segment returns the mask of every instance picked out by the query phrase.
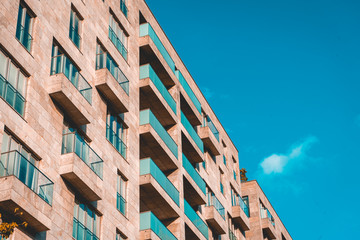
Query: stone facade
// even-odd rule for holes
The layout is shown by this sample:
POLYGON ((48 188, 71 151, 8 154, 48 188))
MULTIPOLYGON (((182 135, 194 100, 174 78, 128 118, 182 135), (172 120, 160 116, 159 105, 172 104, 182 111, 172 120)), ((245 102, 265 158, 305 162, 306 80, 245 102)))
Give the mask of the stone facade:
POLYGON ((219 236, 223 239, 245 239, 248 235, 247 227, 249 221, 242 211, 233 210, 232 193, 243 194, 240 182, 238 151, 224 129, 148 7, 143 0, 126 1, 118 0, 5 0, 0 2, 0 50, 7 63, 0 62, 1 73, 0 92, 0 145, 2 149, 0 171, 0 212, 9 217, 16 207, 24 213, 21 219, 30 223, 27 228, 17 229, 9 239, 74 239, 80 239, 81 231, 74 233, 74 223, 84 221, 74 215, 79 203, 94 214, 91 220, 86 220, 85 228, 94 234, 93 239, 160 239, 211 239, 219 236), (109 139, 108 124, 108 115, 110 111, 119 115, 124 133, 120 149, 109 139), (27 79, 24 93, 20 94, 20 86, 14 86, 9 65, 10 60, 27 79), (103 69, 99 69, 100 60, 97 51, 101 47, 122 72, 110 67, 108 57, 103 69), (79 34, 75 41, 70 31, 71 11, 75 12, 81 22, 74 28, 79 34), (31 27, 27 28, 26 23, 19 23, 19 5, 31 18, 31 27), (110 15, 119 26, 116 37, 109 35, 110 15), (9 135, 17 144, 18 148, 6 148, 9 135), (55 45, 64 56, 54 58, 55 45), (19 90, 13 99, 10 91, 13 87, 19 90), (25 157, 22 148, 36 160, 25 157), (123 35, 127 39, 125 45, 121 45, 123 35), (119 190, 119 181, 127 182, 119 190), (14 168, 9 162, 19 163, 14 168), (40 184, 44 179, 51 184, 40 184), (71 140, 74 146, 65 145, 71 140), (22 109, 21 97, 25 98, 22 109), (25 112, 20 114, 18 108, 25 112))

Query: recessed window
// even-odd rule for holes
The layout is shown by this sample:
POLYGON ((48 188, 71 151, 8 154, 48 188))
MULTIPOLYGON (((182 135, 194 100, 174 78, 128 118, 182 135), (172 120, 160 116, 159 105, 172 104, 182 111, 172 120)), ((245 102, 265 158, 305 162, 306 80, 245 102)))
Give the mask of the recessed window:
POLYGON ((127 62, 128 52, 127 48, 128 44, 128 35, 124 30, 124 29, 121 25, 115 18, 112 13, 111 15, 110 13, 109 33, 109 37, 112 42, 120 53, 124 58, 127 62))
POLYGON ((118 174, 117 185, 117 209, 124 215, 126 215, 126 202, 127 184, 127 179, 126 179, 120 174, 118 174))
POLYGON ((127 18, 128 16, 128 10, 126 0, 120 0, 120 9, 127 18))
POLYGON ((127 239, 127 237, 119 231, 117 231, 116 236, 116 240, 123 240, 127 239))
POLYGON ((19 8, 17 24, 16 33, 16 37, 25 48, 30 52, 31 48, 32 39, 33 39, 31 35, 32 31, 33 23, 33 16, 28 9, 28 8, 21 4, 20 4, 19 8))
POLYGON ((25 99, 25 94, 27 82, 27 78, 25 76, 18 67, 14 64, 12 60, 8 57, 0 50, 0 96, 13 108, 22 116, 24 115, 25 99))
POLYGON ((123 118, 124 114, 115 114, 108 110, 106 122, 106 137, 110 143, 114 146, 121 155, 126 159, 126 132, 127 128, 124 123, 123 118))
POLYGON ((70 38, 77 47, 78 48, 80 49, 81 37, 80 38, 81 24, 81 18, 77 12, 73 9, 71 9, 70 22, 69 32, 69 36, 70 38))
POLYGON ((82 203, 77 200, 75 200, 74 212, 73 221, 73 234, 72 234, 74 239, 79 240, 88 239, 97 240, 99 239, 100 227, 100 218, 91 207, 84 203, 82 203))

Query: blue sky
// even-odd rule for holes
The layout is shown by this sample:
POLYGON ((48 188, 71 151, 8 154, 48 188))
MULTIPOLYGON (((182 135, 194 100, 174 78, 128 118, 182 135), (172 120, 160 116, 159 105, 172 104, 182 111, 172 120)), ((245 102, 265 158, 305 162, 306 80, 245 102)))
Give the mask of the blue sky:
POLYGON ((186 0, 181 1, 157 0, 147 0, 148 4, 220 120, 239 150, 240 166, 246 168, 250 179, 257 179, 294 239, 307 240, 355 239, 359 237, 360 221, 358 216, 360 191, 359 183, 360 151, 360 2, 353 0, 239 0, 220 1, 186 0))

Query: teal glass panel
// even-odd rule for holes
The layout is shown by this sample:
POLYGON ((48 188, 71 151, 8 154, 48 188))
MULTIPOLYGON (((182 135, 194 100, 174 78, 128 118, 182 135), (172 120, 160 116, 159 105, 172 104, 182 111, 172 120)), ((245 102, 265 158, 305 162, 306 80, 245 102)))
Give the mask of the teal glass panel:
POLYGON ((144 213, 140 213, 140 231, 145 230, 149 230, 149 229, 155 233, 160 239, 165 240, 177 240, 177 239, 162 223, 152 212, 142 212, 144 213))
POLYGON ((203 179, 195 169, 190 162, 183 153, 182 158, 182 163, 184 168, 195 182, 204 194, 206 194, 206 185, 204 180, 203 179))
POLYGON ((214 206, 215 208, 222 217, 224 220, 225 218, 225 210, 223 206, 217 198, 214 193, 210 192, 208 192, 207 200, 208 199, 206 206, 214 206))
POLYGON ((0 73, 0 96, 12 107, 21 115, 23 116, 24 112, 25 102, 25 98, 8 82, 0 73))
POLYGON ((272 215, 267 208, 260 207, 262 208, 260 208, 261 218, 268 218, 268 219, 273 226, 275 227, 275 221, 272 215))
POLYGON ((53 197, 53 182, 48 178, 25 157, 17 151, 13 151, 1 154, 0 167, 0 175, 1 177, 14 175, 16 177, 46 202, 51 205, 53 197))
POLYGON ((117 209, 124 215, 126 215, 126 201, 118 192, 117 194, 117 209))
POLYGON ((175 74, 183 88, 188 95, 191 100, 195 106, 199 113, 201 113, 201 105, 199 101, 195 95, 193 91, 185 79, 182 74, 179 70, 176 70, 175 74))
POLYGON ((112 130, 108 124, 106 126, 106 137, 109 141, 117 150, 126 160, 126 150, 127 148, 125 144, 119 136, 112 130))
POLYGON ((157 119, 150 109, 148 109, 140 111, 140 125, 150 124, 168 147, 177 159, 178 157, 178 149, 177 145, 170 135, 169 134, 157 119))
POLYGON ((209 238, 208 233, 208 227, 205 223, 198 215, 193 209, 188 202, 184 199, 184 212, 185 214, 188 218, 201 233, 207 240, 209 238))
POLYGON ((140 66, 140 79, 150 78, 150 79, 156 87, 161 94, 172 110, 175 114, 176 116, 176 103, 175 101, 164 85, 151 66, 152 65, 147 64, 145 65, 140 66))
POLYGON ((152 40, 167 63, 173 72, 175 73, 175 64, 168 52, 157 35, 150 24, 149 23, 145 23, 140 25, 140 37, 147 36, 149 36, 152 40))
POLYGON ((110 25, 109 28, 109 37, 112 42, 115 46, 119 52, 124 58, 127 62, 128 52, 124 45, 114 31, 111 27, 110 25))
POLYGON ((151 174, 154 178, 165 191, 178 206, 179 206, 179 192, 176 188, 171 182, 159 168, 153 161, 152 159, 148 158, 140 161, 140 176, 148 174, 151 174))
POLYGON ((181 122, 182 124, 185 128, 191 137, 194 141, 197 146, 198 146, 202 153, 204 153, 204 149, 202 140, 201 139, 198 135, 196 131, 194 129, 191 124, 183 113, 182 111, 181 114, 181 122))
POLYGON ((203 121, 203 125, 202 125, 203 127, 208 126, 211 131, 217 140, 219 141, 219 133, 217 129, 211 120, 209 116, 206 116, 203 121))
POLYGON ((93 150, 78 133, 74 132, 70 133, 66 133, 63 135, 62 150, 62 154, 73 153, 74 153, 88 165, 100 179, 102 179, 103 171, 103 161, 93 150))
POLYGON ((128 15, 128 8, 127 8, 125 0, 120 0, 120 9, 126 17, 127 19, 128 15))

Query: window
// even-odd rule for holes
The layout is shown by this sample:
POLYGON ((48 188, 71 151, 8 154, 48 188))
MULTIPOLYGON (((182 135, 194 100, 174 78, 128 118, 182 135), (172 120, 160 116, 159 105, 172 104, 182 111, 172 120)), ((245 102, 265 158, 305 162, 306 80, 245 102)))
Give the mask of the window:
POLYGON ((127 181, 122 175, 118 174, 117 185, 117 209, 124 215, 126 215, 126 199, 127 185, 127 181))
POLYGON ((70 22, 69 32, 69 36, 70 38, 77 47, 78 48, 80 49, 80 45, 81 39, 80 34, 81 20, 78 13, 71 9, 70 22))
POLYGON ((233 170, 233 175, 235 182, 237 179, 237 175, 235 170, 233 170))
POLYGON ((124 240, 128 238, 120 232, 118 231, 117 231, 116 236, 116 240, 124 240))
POLYGON ((0 49, 0 96, 23 117, 24 112, 25 100, 25 92, 27 81, 26 77, 21 71, 13 62, 10 58, 8 58, 0 49))
POLYGON ((127 56, 128 50, 127 52, 128 37, 127 32, 126 34, 123 28, 115 19, 113 15, 114 14, 110 14, 109 33, 109 37, 110 39, 116 47, 117 49, 127 62, 127 56))
POLYGON ((225 155, 223 155, 223 162, 226 167, 226 163, 227 161, 225 155))
POLYGON ((112 75, 123 89, 126 93, 128 96, 129 94, 129 81, 127 78, 107 51, 98 42, 97 46, 96 59, 96 70, 107 68, 112 75))
POLYGON ((126 0, 120 0, 120 9, 124 14, 127 18, 128 16, 128 9, 127 7, 126 0))
POLYGON ((123 119, 124 114, 115 114, 108 110, 106 124, 106 137, 109 141, 126 160, 126 143, 125 145, 126 139, 126 129, 124 124, 123 119))
POLYGON ((220 190, 223 195, 224 195, 224 187, 223 182, 224 178, 223 180, 224 176, 224 175, 222 171, 221 170, 220 168, 220 190))
POLYGON ((70 59, 65 52, 61 47, 54 43, 53 46, 52 51, 51 70, 50 75, 54 75, 56 74, 63 73, 69 80, 78 90, 91 105, 92 98, 92 87, 87 81, 79 72, 79 70, 70 59))
POLYGON ((77 240, 83 240, 88 239, 97 240, 99 239, 100 221, 100 217, 96 214, 94 210, 90 208, 87 204, 81 203, 79 201, 75 200, 74 212, 73 223, 73 238, 77 240))
POLYGON ((16 31, 16 37, 25 48, 30 52, 31 48, 32 37, 31 35, 32 31, 33 19, 32 14, 30 14, 28 9, 21 4, 20 4, 19 8, 17 24, 16 31))

